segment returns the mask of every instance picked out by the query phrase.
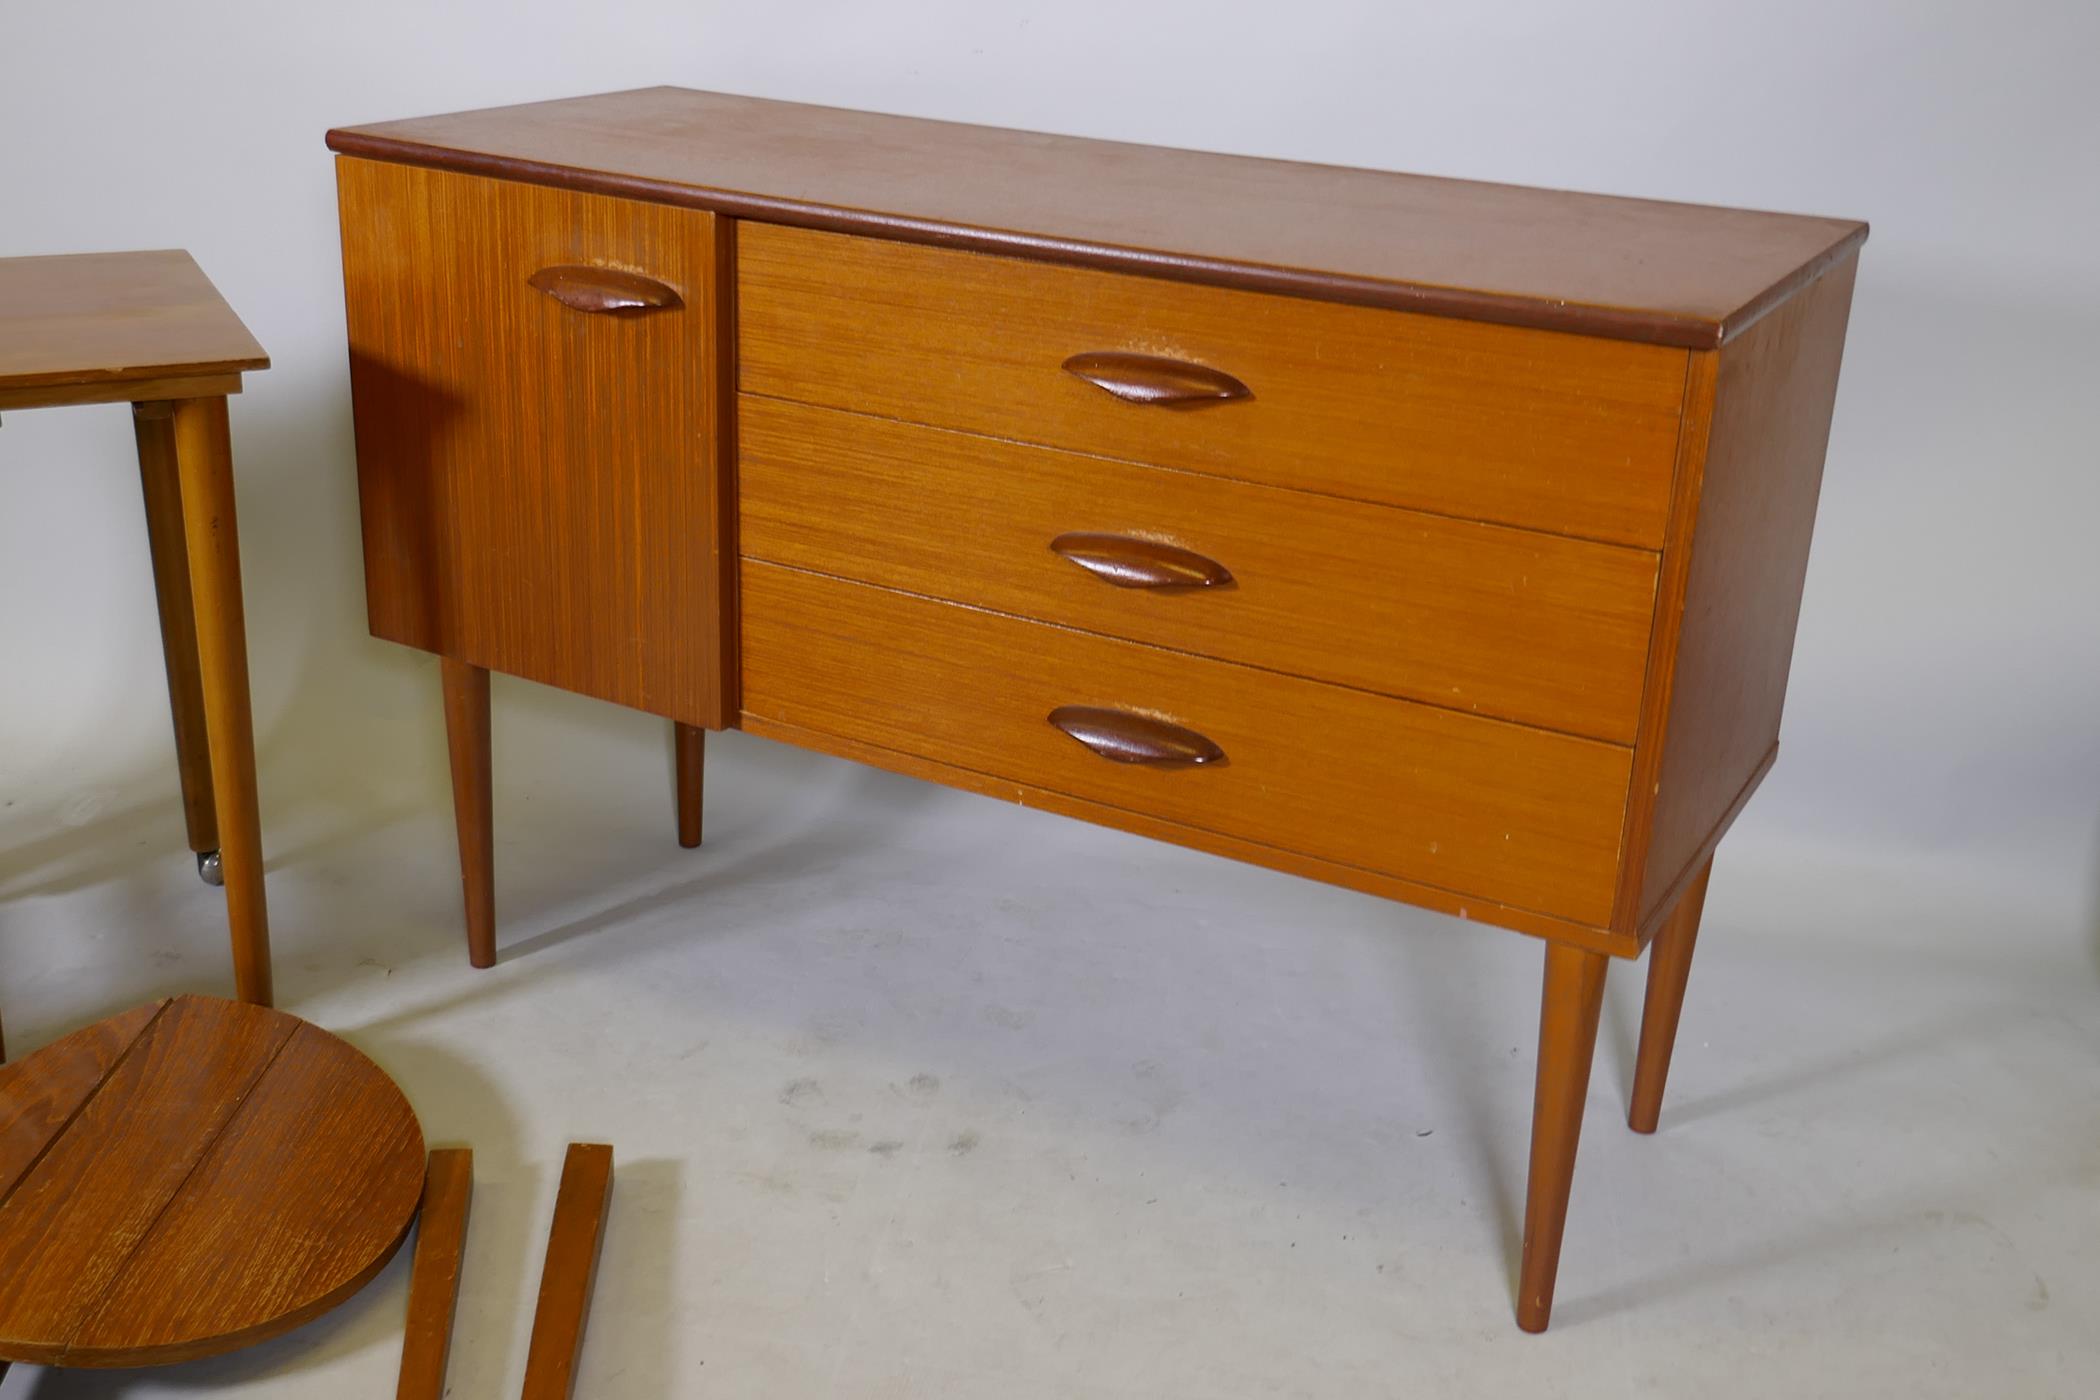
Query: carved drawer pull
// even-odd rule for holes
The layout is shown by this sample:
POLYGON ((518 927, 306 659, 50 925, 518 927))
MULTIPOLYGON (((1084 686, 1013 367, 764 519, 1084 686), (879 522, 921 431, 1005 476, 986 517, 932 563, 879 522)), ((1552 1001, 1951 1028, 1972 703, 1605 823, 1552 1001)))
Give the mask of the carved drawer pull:
POLYGON ((1197 765, 1224 761, 1224 751, 1213 741, 1198 732, 1151 717, 1119 709, 1084 706, 1061 706, 1049 713, 1048 722, 1095 753, 1115 762, 1164 766, 1197 765))
POLYGON ((1061 366, 1068 372, 1125 401, 1138 404, 1175 408, 1193 408, 1252 397, 1252 391, 1239 379, 1208 366, 1160 356, 1128 352, 1088 352, 1070 356, 1061 366))
POLYGON ((1147 539, 1105 533, 1069 532, 1056 537, 1050 544, 1051 550, 1105 582, 1124 588, 1165 589, 1213 587, 1231 584, 1234 577, 1222 564, 1186 548, 1147 539))
POLYGON ((680 294, 668 285, 642 275, 609 268, 584 265, 559 265, 542 268, 528 279, 531 286, 577 312, 623 316, 641 316, 656 311, 678 309, 684 304, 680 294))

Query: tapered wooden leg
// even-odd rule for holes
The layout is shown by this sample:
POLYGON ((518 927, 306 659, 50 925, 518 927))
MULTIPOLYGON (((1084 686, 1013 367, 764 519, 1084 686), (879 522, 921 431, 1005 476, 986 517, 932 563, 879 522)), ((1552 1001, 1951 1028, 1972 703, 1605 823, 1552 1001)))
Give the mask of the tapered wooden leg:
POLYGON ((1635 1132, 1651 1133, 1656 1130, 1711 869, 1710 857, 1681 897, 1676 909, 1652 941, 1642 1024, 1628 1122, 1635 1132))
POLYGON ((678 829, 680 846, 695 849, 702 844, 702 821, 704 780, 705 730, 697 727, 674 722, 674 741, 678 829))
POLYGON ((493 894, 492 767, 488 671, 450 657, 441 657, 441 672, 470 961, 477 968, 493 967, 496 958, 493 894))
POLYGON ((134 423, 147 528, 189 848, 201 858, 218 852, 219 843, 213 797, 194 604, 192 599, 171 403, 134 404, 134 423))
POLYGON ((1517 1306, 1517 1324, 1528 1333, 1544 1331, 1549 1320, 1598 1023, 1608 957, 1564 944, 1547 943, 1528 1191, 1517 1306))
POLYGON ((241 582, 227 407, 224 396, 177 401, 172 420, 210 773, 238 996, 245 1001, 269 1006, 273 1000, 241 582))

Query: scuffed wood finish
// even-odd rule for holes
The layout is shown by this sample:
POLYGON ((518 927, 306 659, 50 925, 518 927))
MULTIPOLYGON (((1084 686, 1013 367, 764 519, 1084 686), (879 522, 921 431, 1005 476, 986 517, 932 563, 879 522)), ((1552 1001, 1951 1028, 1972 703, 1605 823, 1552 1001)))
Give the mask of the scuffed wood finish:
POLYGON ((0 409, 238 393, 241 372, 268 368, 267 356, 186 251, 169 250, 0 259, 0 409), (210 381, 204 388, 188 381, 210 381))
POLYGON ((674 724, 675 795, 679 844, 687 849, 702 845, 704 796, 705 731, 693 726, 674 724))
POLYGON ((1646 713, 1638 743, 1627 862, 1614 927, 1646 935, 1661 923, 1767 770, 1776 750, 1857 262, 1849 259, 1728 348, 1694 359, 1670 543, 1665 550, 1646 713))
POLYGON ((0 1355, 41 1364, 66 1364, 71 1341, 115 1284, 138 1241, 168 1205, 292 1032, 292 1018, 186 999, 167 1007, 0 1206, 0 1355))
POLYGON ((338 162, 346 295, 371 627, 375 635, 694 724, 719 725, 723 715, 720 594, 715 220, 708 214, 349 159, 338 162), (536 272, 581 264, 642 275, 677 291, 684 305, 630 317, 575 310, 529 285, 536 272))
POLYGON ((0 1207, 12 1196, 15 1187, 79 1110, 93 1096, 148 1025, 168 1003, 150 1003, 94 1023, 42 1048, 27 1059, 0 1069, 0 1207))
POLYGON ((232 943, 236 990, 242 1000, 268 1006, 273 998, 245 628, 227 402, 223 397, 181 400, 175 404, 172 422, 179 490, 196 625, 196 643, 222 879, 232 943))
POLYGON ((438 1147, 429 1153, 422 1201, 419 1209, 400 1371, 397 1386, 397 1400, 441 1400, 446 1392, 446 1377, 469 1220, 473 1185, 471 1149, 438 1147))
POLYGON ((1622 748, 1023 621, 749 561, 742 570, 744 701, 746 716, 821 731, 1159 818, 1576 922, 1603 925, 1609 910, 1628 760, 1622 748), (1106 762, 1048 723, 1050 711, 1071 704, 1112 706, 1148 713, 1207 734, 1231 759, 1222 764, 1168 770, 1106 762))
POLYGON ((613 1183, 613 1157, 610 1145, 571 1143, 566 1154, 543 1269, 526 1364, 522 1400, 569 1400, 573 1396, 613 1183))
POLYGON ((344 1041, 302 1022, 134 1251, 121 1276, 69 1344, 64 1365, 133 1365, 235 1349, 290 1329, 333 1308, 363 1286, 392 1257, 416 1212, 424 1180, 424 1144, 415 1116, 392 1081, 344 1041))
POLYGON ((445 656, 439 660, 470 964, 485 969, 496 962, 493 848, 492 747, 489 677, 487 670, 445 656))
POLYGON ((404 1236, 423 1185, 423 1143, 414 1115, 391 1080, 347 1044, 285 1014, 241 1003, 186 997, 126 1013, 0 1071, 0 1124, 14 1125, 1 1140, 13 1156, 24 1124, 43 1123, 47 1139, 0 1198, 0 1358, 71 1367, 134 1366, 216 1355, 288 1330, 343 1301, 382 1267, 404 1236))
POLYGON ((748 396, 740 405, 740 548, 748 556, 1161 646, 1626 744, 1634 737, 1656 581, 1656 557, 1634 550, 1105 460, 748 396), (1062 533, 1080 530, 1122 533, 1189 548, 1230 572, 1230 586, 1152 591, 1109 586, 1049 548, 1062 533))
POLYGON ((184 534, 172 404, 140 402, 133 410, 136 443, 187 835, 190 849, 199 855, 219 849, 213 797, 194 604, 190 584, 190 563, 184 534))
POLYGON ((1650 548, 1661 544, 1687 357, 1676 350, 1238 292, 764 225, 747 225, 738 236, 739 382, 743 391, 1217 475, 1650 548), (1252 397, 1182 408, 1127 402, 1062 369, 1074 352, 1136 350, 1194 362, 1245 380, 1252 397))
POLYGON ((1516 1312, 1519 1327, 1528 1332, 1543 1332, 1549 1323, 1608 963, 1602 955, 1551 941, 1546 949, 1528 1187, 1516 1312))
POLYGON ((1628 1124, 1636 1132, 1653 1133, 1657 1127, 1711 871, 1711 857, 1700 868, 1648 950, 1649 967, 1628 1124))
POLYGON ((330 131, 327 142, 337 151, 715 210, 725 214, 1373 305, 1688 346, 1712 346, 1739 332, 1867 232, 1859 222, 1686 205, 1232 156, 965 125, 662 87, 330 131))

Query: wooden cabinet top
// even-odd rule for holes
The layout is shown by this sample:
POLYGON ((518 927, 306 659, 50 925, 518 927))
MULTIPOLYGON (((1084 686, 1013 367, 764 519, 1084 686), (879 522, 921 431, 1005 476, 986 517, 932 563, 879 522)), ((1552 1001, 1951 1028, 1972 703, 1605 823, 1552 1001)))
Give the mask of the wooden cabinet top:
POLYGON ((1189 151, 893 116, 666 87, 331 130, 327 144, 340 153, 714 210, 731 215, 1324 299, 1689 347, 1711 348, 1729 340, 1866 238, 1860 221, 1717 208, 1189 151))

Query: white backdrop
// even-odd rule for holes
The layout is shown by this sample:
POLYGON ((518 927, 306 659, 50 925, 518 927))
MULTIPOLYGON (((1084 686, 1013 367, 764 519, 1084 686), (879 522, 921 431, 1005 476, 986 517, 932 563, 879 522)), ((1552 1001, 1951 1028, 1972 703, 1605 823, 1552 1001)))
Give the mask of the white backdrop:
MULTIPOLYGON (((1874 224, 1859 282, 1780 762, 1736 838, 2016 904, 2041 953, 2092 966, 2100 760, 2100 461, 2091 432, 2100 326, 2100 106, 2089 73, 2100 44, 2100 8, 2072 0, 1974 7, 1923 3, 1255 4, 987 4, 980 0, 743 4, 656 0, 306 6, 226 0, 180 5, 3 2, 0 29, 0 255, 182 245, 191 250, 275 357, 233 409, 266 826, 297 808, 441 800, 434 685, 426 663, 364 636, 330 158, 320 139, 329 126, 663 82, 931 116, 1274 156, 1865 218, 1874 224)), ((174 777, 127 415, 100 409, 10 414, 0 432, 0 871, 72 828, 103 825, 141 848, 180 847, 180 830, 125 830, 126 811, 166 811, 174 777)), ((659 729, 607 708, 572 706, 561 721, 660 746, 659 729)))

